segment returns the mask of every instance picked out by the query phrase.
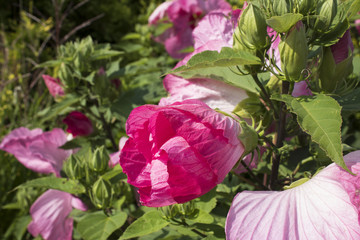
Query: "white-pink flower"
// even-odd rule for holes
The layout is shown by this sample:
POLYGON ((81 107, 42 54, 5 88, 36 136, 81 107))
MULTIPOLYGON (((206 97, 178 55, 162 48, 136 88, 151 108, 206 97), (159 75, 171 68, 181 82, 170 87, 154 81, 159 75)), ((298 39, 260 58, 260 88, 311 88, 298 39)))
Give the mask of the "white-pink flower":
POLYGON ((21 127, 14 130, 4 138, 0 144, 0 149, 12 154, 26 167, 36 172, 48 174, 53 173, 60 177, 60 171, 65 160, 69 157, 72 152, 71 150, 65 150, 58 148, 67 142, 67 137, 63 130, 56 128, 48 132, 44 132, 40 129, 31 130, 21 127))
POLYGON ((68 217, 73 208, 76 208, 83 211, 87 211, 87 207, 77 198, 68 193, 56 190, 48 190, 38 198, 30 208, 30 213, 32 218, 32 222, 28 226, 28 231, 35 237, 41 235, 43 239, 48 240, 72 240, 73 223, 73 219, 68 217))
POLYGON ((360 150, 349 154, 344 157, 347 166, 357 175, 353 176, 335 164, 331 164, 320 172, 310 180, 297 187, 287 190, 279 192, 275 191, 270 191, 266 192, 262 191, 256 192, 245 191, 237 195, 234 199, 226 220, 226 236, 228 240, 236 240, 240 239, 244 240, 253 239, 282 240, 289 239, 294 240, 309 239, 320 240, 318 239, 335 240, 355 240, 360 239, 359 213, 360 207, 360 150))

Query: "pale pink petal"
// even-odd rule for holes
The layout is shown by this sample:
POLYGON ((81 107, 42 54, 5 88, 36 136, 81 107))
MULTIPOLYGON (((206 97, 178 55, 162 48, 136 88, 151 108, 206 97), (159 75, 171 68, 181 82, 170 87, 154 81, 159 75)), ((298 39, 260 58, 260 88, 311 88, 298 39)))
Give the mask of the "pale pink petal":
POLYGON ((233 31, 234 27, 232 23, 224 13, 215 11, 216 12, 211 12, 204 17, 199 22, 197 26, 193 31, 193 35, 195 43, 193 48, 197 49, 212 40, 218 40, 218 41, 222 40, 224 42, 220 45, 231 47, 233 42, 233 31))
POLYGON ((88 209, 88 208, 80 199, 76 197, 72 197, 71 203, 72 207, 82 211, 87 211, 88 209))
POLYGON ((206 0, 205 3, 205 12, 209 13, 208 12, 216 10, 217 11, 221 11, 225 13, 229 13, 230 12, 232 8, 230 4, 227 1, 223 0, 206 0))
POLYGON ((43 239, 48 240, 72 240, 73 219, 67 217, 72 210, 72 203, 74 198, 71 194, 63 192, 56 190, 48 190, 36 200, 30 209, 30 213, 32 217, 32 222, 28 226, 28 231, 35 237, 41 235, 43 239))
POLYGON ((115 165, 119 164, 120 155, 121 151, 125 144, 128 139, 128 137, 122 137, 121 139, 120 137, 119 144, 119 151, 114 153, 110 154, 110 158, 109 165, 110 167, 114 167, 115 165))
POLYGON ((42 131, 36 128, 34 132, 26 129, 17 129, 5 137, 1 145, 1 149, 12 154, 26 167, 36 172, 49 174, 50 173, 54 173, 58 176, 60 176, 60 171, 65 160, 69 157, 72 152, 71 150, 65 150, 58 148, 61 146, 67 141, 66 135, 62 129, 56 129, 36 135, 31 133, 39 133, 42 131), (22 132, 28 132, 29 134, 24 136, 23 138, 19 137, 15 137, 17 134, 22 132))
POLYGON ((167 10, 171 4, 173 4, 175 0, 171 0, 173 1, 166 1, 158 6, 150 16, 148 20, 148 23, 152 25, 157 23, 158 21, 159 20, 163 18, 167 15, 167 10))
POLYGON ((47 87, 50 93, 54 98, 58 96, 62 96, 65 94, 64 91, 64 90, 60 81, 60 79, 56 79, 48 75, 42 75, 42 76, 47 87))
MULTIPOLYGON (((212 108, 218 108, 223 111, 230 113, 233 111, 239 102, 248 97, 246 93, 243 89, 212 79, 185 79, 169 74, 164 79, 164 86, 171 96, 161 99, 159 105, 163 106, 188 99, 197 99, 202 101, 212 108)), ((177 64, 175 68, 179 67, 187 63, 188 60, 195 54, 208 50, 213 50, 220 51, 224 44, 222 40, 214 40, 208 42, 204 45, 187 56, 177 64)))
POLYGON ((5 149, 6 145, 10 143, 12 141, 16 142, 17 141, 24 140, 22 141, 27 141, 27 139, 30 139, 43 133, 42 129, 36 128, 38 129, 29 130, 29 129, 24 127, 20 127, 20 128, 15 129, 6 136, 5 136, 0 144, 0 149, 6 151, 5 149))
MULTIPOLYGON (((354 195, 355 191, 359 189, 359 176, 353 176, 346 172, 335 164, 331 164, 306 183, 294 188, 280 192, 253 192, 245 191, 237 195, 234 199, 227 218, 226 225, 226 235, 228 240, 237 239, 277 239, 315 239, 337 240, 350 239, 360 239, 360 233, 358 201, 358 195, 354 195)), ((344 157, 348 166, 352 165, 351 170, 356 173, 360 173, 360 152, 358 151, 344 157)))

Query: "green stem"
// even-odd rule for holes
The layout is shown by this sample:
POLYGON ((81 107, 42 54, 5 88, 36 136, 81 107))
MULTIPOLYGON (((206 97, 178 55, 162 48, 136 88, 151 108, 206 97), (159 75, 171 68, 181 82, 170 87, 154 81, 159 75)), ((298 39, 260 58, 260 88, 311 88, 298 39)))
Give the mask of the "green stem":
POLYGON ((258 74, 251 74, 251 75, 255 82, 257 84, 261 91, 264 99, 269 105, 269 106, 274 112, 276 119, 278 119, 279 118, 278 113, 277 113, 273 103, 268 93, 261 82, 260 81, 257 75, 258 74))

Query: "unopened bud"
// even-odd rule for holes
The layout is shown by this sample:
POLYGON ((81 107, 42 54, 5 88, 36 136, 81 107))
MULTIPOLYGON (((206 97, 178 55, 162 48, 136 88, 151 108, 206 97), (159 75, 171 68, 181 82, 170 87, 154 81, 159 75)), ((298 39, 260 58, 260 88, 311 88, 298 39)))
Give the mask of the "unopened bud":
POLYGON ((235 31, 234 36, 234 49, 247 49, 251 50, 262 49, 268 44, 267 25, 264 13, 256 6, 250 3, 245 9, 241 15, 238 26, 235 31))
POLYGON ((273 3, 273 9, 274 15, 280 16, 284 14, 292 12, 293 5, 293 1, 291 0, 274 0, 273 3))
POLYGON ((85 173, 84 166, 80 159, 75 155, 71 155, 65 163, 64 166, 64 170, 67 176, 71 179, 80 179, 85 176, 85 173))
POLYGON ((314 28, 316 31, 321 32, 327 32, 332 23, 337 13, 337 0, 321 0, 317 3, 316 14, 317 16, 315 21, 314 28))
POLYGON ((302 77, 302 73, 305 68, 307 64, 308 46, 303 23, 299 20, 290 30, 285 37, 285 39, 279 43, 279 47, 281 63, 281 67, 285 74, 287 80, 290 81, 295 82, 303 80, 302 77))
POLYGON ((103 145, 102 147, 97 148, 94 153, 91 159, 90 158, 89 167, 90 169, 96 172, 102 172, 106 170, 107 169, 110 158, 103 145))
POLYGON ((298 0, 299 7, 298 12, 306 16, 307 14, 308 16, 310 12, 314 10, 315 10, 317 1, 309 0, 298 0))
POLYGON ((173 204, 175 205, 166 206, 158 208, 161 212, 165 218, 170 219, 175 217, 180 213, 178 204, 173 204))
POLYGON ((92 201, 94 205, 98 208, 100 208, 104 209, 110 207, 112 202, 113 194, 111 185, 109 181, 104 179, 100 177, 94 184, 92 188, 92 201))

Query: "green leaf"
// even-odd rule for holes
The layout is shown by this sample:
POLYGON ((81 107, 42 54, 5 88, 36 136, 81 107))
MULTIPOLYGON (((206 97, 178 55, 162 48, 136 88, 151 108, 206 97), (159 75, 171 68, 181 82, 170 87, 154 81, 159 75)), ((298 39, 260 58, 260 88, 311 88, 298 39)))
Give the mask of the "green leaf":
POLYGON ((200 69, 204 69, 216 67, 228 67, 242 65, 254 65, 261 64, 260 59, 252 54, 244 51, 238 51, 228 47, 223 47, 220 53, 217 51, 209 51, 209 50, 201 52, 195 55, 188 61, 186 65, 182 66, 171 71, 172 74, 181 73, 192 71, 195 71, 200 69))
POLYGON ((28 181, 18 186, 16 189, 24 187, 42 187, 50 189, 54 189, 73 194, 78 194, 85 193, 86 191, 85 187, 81 184, 78 181, 65 178, 49 177, 41 177, 43 178, 39 178, 32 180, 28 181))
POLYGON ((160 212, 156 211, 152 211, 146 213, 135 221, 126 229, 124 233, 119 239, 120 240, 133 238, 143 236, 157 231, 170 224, 169 223, 169 222, 165 220, 162 216, 160 212))
POLYGON ((205 212, 209 213, 215 208, 217 203, 216 194, 216 186, 214 189, 198 198, 195 199, 196 207, 197 208, 205 212))
POLYGON ((23 235, 26 233, 27 227, 31 221, 32 220, 31 216, 27 215, 28 216, 22 216, 16 219, 14 228, 14 232, 13 233, 16 240, 20 240, 23 239, 23 235))
POLYGON ((360 99, 360 88, 357 88, 348 94, 341 97, 337 97, 335 98, 342 107, 342 110, 345 111, 360 111, 360 103, 359 105, 360 99))
POLYGON ((214 222, 214 219, 212 215, 202 210, 196 209, 195 212, 196 210, 194 217, 190 218, 189 219, 194 222, 197 223, 210 224, 214 222))
POLYGON ((346 170, 350 172, 350 171, 346 166, 344 162, 342 153, 341 130, 342 119, 341 118, 341 107, 334 99, 328 96, 320 94, 321 95, 309 96, 305 96, 294 98, 289 95, 281 95, 273 96, 272 99, 285 102, 290 111, 297 115, 297 120, 301 128, 310 135, 313 141, 319 144, 320 148, 324 150, 331 160, 346 170))
POLYGON ((298 21, 302 20, 303 16, 302 14, 296 13, 286 13, 286 14, 279 16, 274 16, 266 20, 266 23, 277 32, 280 33, 284 33, 289 31, 291 27, 295 25, 298 21))
POLYGON ((78 222, 77 229, 81 235, 85 240, 105 240, 116 230, 122 226, 125 222, 127 218, 127 213, 121 212, 113 216, 108 217, 101 211, 97 212, 91 213, 82 218, 80 222, 78 222))
POLYGON ((82 99, 82 97, 78 97, 70 94, 68 94, 62 101, 52 106, 46 111, 42 111, 38 113, 38 116, 41 117, 41 123, 56 117, 59 115, 67 113, 71 111, 72 109, 68 108, 72 105, 78 102, 82 99))

